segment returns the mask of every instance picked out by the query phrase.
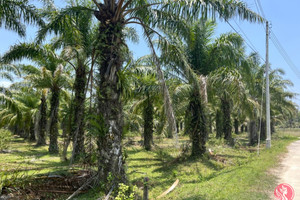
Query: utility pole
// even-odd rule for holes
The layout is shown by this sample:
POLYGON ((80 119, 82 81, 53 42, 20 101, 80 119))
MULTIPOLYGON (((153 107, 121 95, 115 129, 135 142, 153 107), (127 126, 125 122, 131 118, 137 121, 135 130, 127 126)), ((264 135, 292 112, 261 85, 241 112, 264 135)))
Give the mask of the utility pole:
POLYGON ((266 25, 266 128, 267 132, 266 147, 267 149, 271 148, 271 143, 270 120, 270 102, 269 85, 269 23, 267 20, 266 25))

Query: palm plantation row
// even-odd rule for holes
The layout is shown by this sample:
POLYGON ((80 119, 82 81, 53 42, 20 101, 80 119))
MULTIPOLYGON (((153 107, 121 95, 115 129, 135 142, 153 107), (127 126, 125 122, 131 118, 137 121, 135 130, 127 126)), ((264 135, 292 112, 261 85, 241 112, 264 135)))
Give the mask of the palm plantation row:
MULTIPOLYGON (((92 151, 96 151, 99 180, 107 180, 112 174, 115 182, 126 182, 125 163, 122 146, 122 138, 130 133, 141 134, 143 138, 143 144, 146 150, 152 150, 154 134, 177 138, 179 134, 190 135, 191 156, 198 157, 206 152, 205 144, 209 137, 225 138, 229 145, 234 145, 232 134, 233 129, 236 134, 247 129, 249 133, 249 145, 256 145, 259 138, 265 140, 264 101, 262 94, 264 90, 264 66, 255 52, 247 56, 243 39, 236 33, 225 33, 214 39, 215 19, 219 17, 227 20, 235 16, 248 21, 262 23, 263 19, 247 8, 244 3, 236 1, 140 1, 106 0, 102 2, 92 1, 71 1, 66 8, 58 9, 50 2, 46 1, 43 9, 38 10, 26 1, 9 0, 0 2, 1 21, 5 28, 13 30, 23 36, 25 32, 21 23, 35 23, 39 28, 36 39, 30 43, 19 43, 14 45, 1 58, 1 76, 11 80, 18 75, 22 79, 7 88, 1 88, 0 118, 2 126, 29 140, 36 140, 36 145, 45 145, 49 135, 49 153, 63 152, 63 159, 67 161, 67 151, 69 144, 73 144, 71 163, 89 159, 92 151), (135 26, 141 26, 151 54, 134 60, 127 41, 138 42, 138 36, 135 26), (59 137, 63 137, 63 148, 59 149, 59 137), (27 58, 32 64, 18 63, 27 58)), ((283 79, 281 70, 274 69, 270 75, 270 82, 272 127, 292 116, 297 111, 291 99, 294 95, 286 90, 292 83, 283 79)))

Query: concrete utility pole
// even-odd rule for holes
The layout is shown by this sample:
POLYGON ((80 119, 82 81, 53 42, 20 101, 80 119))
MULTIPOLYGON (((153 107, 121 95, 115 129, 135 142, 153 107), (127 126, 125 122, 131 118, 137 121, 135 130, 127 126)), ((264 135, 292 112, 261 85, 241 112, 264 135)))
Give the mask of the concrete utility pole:
POLYGON ((266 25, 266 128, 267 132, 266 147, 267 149, 271 148, 271 136, 270 127, 271 129, 270 122, 270 102, 269 85, 269 23, 267 20, 266 25))

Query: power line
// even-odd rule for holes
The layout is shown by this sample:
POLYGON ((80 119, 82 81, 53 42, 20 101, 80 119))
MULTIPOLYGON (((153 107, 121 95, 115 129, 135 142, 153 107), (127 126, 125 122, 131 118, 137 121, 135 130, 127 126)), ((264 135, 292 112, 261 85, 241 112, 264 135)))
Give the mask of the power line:
MULTIPOLYGON (((254 52, 264 61, 265 61, 264 59, 259 53, 256 49, 252 42, 250 40, 245 33, 237 23, 235 22, 241 31, 244 36, 245 36, 247 40, 244 40, 245 42, 248 46, 249 47, 251 48, 253 52, 254 52), (247 41, 248 39, 249 43, 247 41)), ((236 33, 240 35, 239 33, 228 20, 225 20, 229 25, 236 33)))
POLYGON ((281 44, 273 31, 271 33, 271 40, 275 46, 278 51, 284 59, 285 61, 292 70, 298 77, 299 79, 300 77, 300 72, 287 53, 281 44))
POLYGON ((258 52, 255 47, 251 41, 247 36, 246 34, 238 24, 234 19, 234 21, 235 23, 246 39, 247 41, 248 39, 248 41, 253 48, 255 52, 258 52))
POLYGON ((257 12, 260 12, 263 17, 264 18, 266 19, 260 0, 255 0, 255 2, 257 2, 256 5, 257 6, 258 10, 261 10, 257 12), (258 5, 258 6, 257 5, 258 5))
MULTIPOLYGON (((273 31, 270 31, 271 35, 270 37, 272 42, 285 61, 295 74, 300 78, 300 72, 287 53, 283 47, 273 31)), ((265 14, 262 7, 260 0, 254 0, 255 4, 259 14, 261 14, 265 19, 265 14)), ((266 28, 263 25, 264 29, 266 28)))

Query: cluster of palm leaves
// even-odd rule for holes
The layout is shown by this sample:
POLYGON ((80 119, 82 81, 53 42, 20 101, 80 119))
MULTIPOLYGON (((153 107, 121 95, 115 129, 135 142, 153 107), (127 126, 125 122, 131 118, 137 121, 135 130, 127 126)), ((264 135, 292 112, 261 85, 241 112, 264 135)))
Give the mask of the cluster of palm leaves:
MULTIPOLYGON (((191 156, 200 156, 206 151, 205 144, 215 129, 217 138, 223 138, 233 145, 232 132, 233 126, 236 134, 248 127, 250 132, 249 142, 253 145, 258 141, 258 129, 262 133, 260 138, 265 139, 264 114, 264 68, 256 54, 246 55, 244 40, 236 33, 226 33, 213 40, 215 24, 214 20, 219 17, 227 20, 235 15, 245 20, 263 22, 262 18, 247 8, 244 3, 237 1, 212 0, 198 1, 160 1, 156 0, 144 1, 135 0, 73 1, 65 8, 57 9, 51 1, 44 1, 46 8, 38 10, 27 1, 11 0, 0 0, 0 25, 24 35, 25 31, 22 23, 35 22, 40 26, 35 42, 16 44, 1 57, 0 76, 11 80, 17 76, 19 81, 8 88, 1 88, 0 98, 0 125, 10 129, 16 134, 31 140, 37 140, 37 145, 45 145, 49 139, 49 153, 59 153, 59 140, 63 138, 63 159, 67 159, 66 154, 69 144, 73 143, 71 163, 87 155, 95 146, 97 154, 98 173, 102 181, 113 175, 115 181, 126 181, 122 151, 122 136, 129 132, 143 135, 143 143, 146 150, 151 150, 154 141, 153 134, 163 135, 178 138, 178 134, 189 134, 192 146, 191 156), (128 40, 136 42, 138 38, 135 29, 129 23, 141 26, 152 54, 134 60, 127 45, 128 40), (30 64, 15 64, 24 59, 30 60, 30 64)), ((286 91, 291 82, 283 79, 281 70, 273 70, 270 75, 271 111, 273 127, 281 121, 291 118, 297 109, 291 100, 294 94, 286 91)))

